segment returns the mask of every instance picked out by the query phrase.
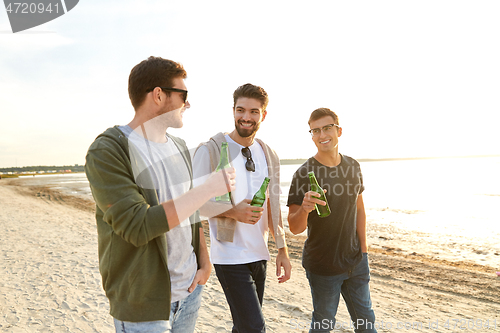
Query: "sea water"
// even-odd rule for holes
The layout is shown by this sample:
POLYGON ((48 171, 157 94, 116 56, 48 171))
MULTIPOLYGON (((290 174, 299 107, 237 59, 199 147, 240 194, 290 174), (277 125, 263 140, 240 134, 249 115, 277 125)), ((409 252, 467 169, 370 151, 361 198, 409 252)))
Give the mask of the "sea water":
MULTIPOLYGON (((384 161, 360 162, 365 188, 363 196, 371 245, 383 247, 403 247, 403 252, 410 253, 415 252, 453 261, 468 261, 500 268, 500 175, 500 157, 480 157, 475 158, 452 158, 384 161)), ((286 203, 291 177, 299 165, 283 165, 281 169, 282 193, 281 199, 283 207, 286 203)), ((285 206, 283 212, 286 217, 287 211, 285 206)))

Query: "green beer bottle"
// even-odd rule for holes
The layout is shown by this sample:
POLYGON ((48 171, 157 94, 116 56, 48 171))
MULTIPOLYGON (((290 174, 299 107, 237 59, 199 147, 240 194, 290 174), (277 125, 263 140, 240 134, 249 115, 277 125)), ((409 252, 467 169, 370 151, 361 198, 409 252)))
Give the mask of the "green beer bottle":
POLYGON ((265 178, 260 188, 255 194, 250 204, 251 206, 255 206, 262 207, 265 201, 266 197, 266 191, 269 184, 270 178, 266 177, 265 178))
POLYGON ((330 209, 329 205, 324 192, 323 190, 318 183, 314 173, 313 171, 309 172, 308 173, 308 174, 311 186, 311 191, 313 191, 319 194, 320 194, 319 200, 325 201, 326 205, 324 206, 316 204, 315 206, 318 216, 322 218, 329 216, 331 212, 330 209))
MULTIPOLYGON (((218 165, 215 171, 217 172, 226 168, 230 167, 228 149, 228 143, 226 142, 222 142, 221 149, 220 160, 218 165)), ((221 201, 230 202, 231 200, 231 192, 229 192, 225 194, 224 195, 215 197, 216 202, 217 201, 221 201)))

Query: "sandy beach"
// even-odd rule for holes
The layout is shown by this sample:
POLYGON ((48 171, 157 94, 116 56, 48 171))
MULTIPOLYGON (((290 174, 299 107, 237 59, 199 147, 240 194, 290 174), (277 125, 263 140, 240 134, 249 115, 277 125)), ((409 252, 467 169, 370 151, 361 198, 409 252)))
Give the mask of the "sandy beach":
MULTIPOLYGON (((0 184, 0 276, 0 332, 114 332, 107 299, 102 289, 98 267, 97 238, 92 201, 80 196, 71 196, 46 187, 34 186, 19 186, 19 180, 1 179, 0 184)), ((437 259, 423 253, 406 253, 396 247, 370 247, 370 253, 372 302, 376 313, 378 332, 500 332, 500 278, 494 273, 499 267, 489 267, 466 262, 453 262, 437 259)), ((291 281, 279 285, 275 276, 274 257, 269 264, 263 310, 269 332, 306 332, 310 321, 312 306, 308 283, 301 262, 303 238, 289 235, 287 240, 293 268, 291 281)), ((230 332, 231 318, 225 297, 213 271, 206 286, 196 332, 230 332)), ((337 319, 340 332, 354 332, 349 327, 349 318, 345 305, 341 302, 337 319)), ((393 244, 404 246, 404 238, 392 233, 393 244)), ((369 227, 370 242, 376 241, 378 232, 369 227)), ((276 252, 273 244, 269 244, 273 257, 276 252)))

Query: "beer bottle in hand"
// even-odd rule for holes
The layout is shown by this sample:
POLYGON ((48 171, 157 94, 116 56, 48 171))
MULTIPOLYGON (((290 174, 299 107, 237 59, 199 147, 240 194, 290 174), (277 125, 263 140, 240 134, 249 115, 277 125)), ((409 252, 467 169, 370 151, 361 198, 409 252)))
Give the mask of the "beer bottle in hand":
POLYGON ((325 194, 323 190, 318 183, 314 173, 313 171, 309 172, 308 173, 308 174, 311 186, 311 191, 313 191, 321 195, 318 199, 326 202, 326 205, 324 206, 316 204, 315 206, 318 216, 322 218, 330 215, 331 211, 327 200, 325 194))
MULTIPOLYGON (((218 166, 217 166, 215 171, 217 172, 226 168, 230 167, 228 149, 228 143, 226 142, 222 142, 221 149, 220 160, 218 166)), ((231 200, 231 192, 228 192, 221 196, 214 197, 216 201, 221 201, 230 202, 231 200)))
POLYGON ((262 207, 265 201, 266 197, 266 192, 270 179, 271 178, 266 177, 265 178, 260 188, 255 194, 250 204, 251 206, 255 206, 262 207))

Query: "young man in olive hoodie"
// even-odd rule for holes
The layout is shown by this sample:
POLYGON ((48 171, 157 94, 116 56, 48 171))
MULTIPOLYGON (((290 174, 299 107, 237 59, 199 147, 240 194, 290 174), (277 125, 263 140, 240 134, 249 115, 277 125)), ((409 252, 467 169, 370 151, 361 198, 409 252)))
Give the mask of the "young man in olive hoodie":
POLYGON ((192 188, 192 171, 189 153, 184 141, 165 132, 170 127, 179 128, 183 126, 182 113, 190 107, 185 84, 186 72, 181 65, 172 61, 151 56, 134 67, 129 75, 129 95, 136 114, 127 126, 115 126, 100 134, 88 150, 85 169, 96 204, 96 218, 98 235, 99 265, 104 289, 110 302, 110 313, 114 318, 116 332, 193 332, 200 304, 202 287, 208 279, 211 269, 207 249, 197 211, 207 200, 215 195, 221 195, 234 188, 235 169, 226 169, 222 172, 213 173, 201 187, 192 188))

